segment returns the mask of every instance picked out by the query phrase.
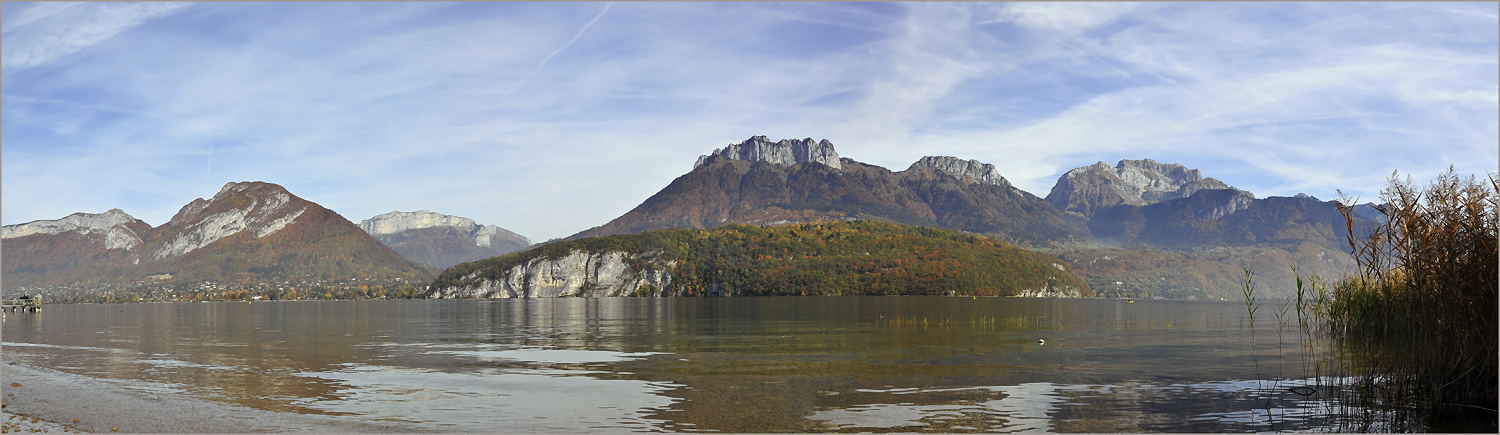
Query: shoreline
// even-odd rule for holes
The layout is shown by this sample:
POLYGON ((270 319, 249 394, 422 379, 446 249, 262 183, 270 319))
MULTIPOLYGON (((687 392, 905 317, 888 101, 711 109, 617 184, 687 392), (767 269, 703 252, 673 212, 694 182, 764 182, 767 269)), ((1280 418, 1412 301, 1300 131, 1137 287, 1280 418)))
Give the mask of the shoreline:
POLYGON ((12 413, 7 410, 0 412, 0 427, 4 428, 4 433, 83 433, 82 431, 64 424, 43 420, 30 415, 12 413))
POLYGON ((441 432, 443 428, 412 423, 358 421, 348 417, 337 417, 268 411, 238 405, 218 403, 183 395, 150 395, 128 390, 104 380, 11 362, 0 363, 0 397, 5 405, 3 421, 8 432, 28 433, 33 431, 107 433, 257 433, 280 432, 311 433, 390 433, 441 432))

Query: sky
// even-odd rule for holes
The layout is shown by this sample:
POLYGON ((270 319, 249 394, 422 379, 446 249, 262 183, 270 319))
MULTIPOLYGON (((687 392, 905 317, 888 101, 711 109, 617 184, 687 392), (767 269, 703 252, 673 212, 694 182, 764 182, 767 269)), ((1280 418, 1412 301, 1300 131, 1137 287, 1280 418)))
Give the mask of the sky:
POLYGON ((116 208, 159 226, 190 201, 213 196, 227 182, 266 180, 357 222, 390 211, 428 210, 501 226, 538 241, 570 235, 619 217, 691 169, 698 156, 751 137, 829 139, 843 157, 900 171, 925 155, 948 155, 992 164, 1017 187, 1044 198, 1061 175, 1074 167, 1142 158, 1181 164, 1261 197, 1309 194, 1328 201, 1341 191, 1373 200, 1394 170, 1425 181, 1453 166, 1459 174, 1492 174, 1500 164, 1500 21, 1496 3, 294 3, 2 3, 0 17, 0 219, 7 225, 116 208))

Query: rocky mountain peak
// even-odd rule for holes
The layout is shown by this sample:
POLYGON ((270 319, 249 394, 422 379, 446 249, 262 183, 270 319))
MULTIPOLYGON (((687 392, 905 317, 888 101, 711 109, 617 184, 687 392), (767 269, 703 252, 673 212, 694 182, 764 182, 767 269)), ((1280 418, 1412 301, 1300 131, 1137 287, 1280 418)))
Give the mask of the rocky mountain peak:
POLYGON ((435 213, 427 210, 422 210, 414 212, 405 212, 395 211, 373 217, 360 222, 359 226, 372 235, 379 235, 392 234, 407 230, 437 227, 453 227, 466 232, 473 232, 479 225, 472 219, 435 213))
POLYGON ((210 200, 196 199, 180 210, 165 226, 171 233, 168 239, 152 253, 152 259, 157 260, 183 254, 243 231, 252 231, 255 238, 269 236, 294 222, 307 208, 308 203, 292 195, 283 187, 275 184, 262 182, 229 182, 210 200))
POLYGON ((75 213, 58 220, 41 220, 20 224, 4 226, 0 231, 0 238, 7 239, 23 237, 36 234, 58 234, 66 232, 76 232, 87 235, 99 234, 104 236, 106 249, 132 249, 142 243, 142 238, 131 226, 146 229, 151 228, 148 224, 131 216, 119 209, 112 209, 106 212, 97 214, 83 213, 75 213))
POLYGON ((770 142, 766 136, 759 135, 737 144, 731 144, 708 155, 700 156, 695 164, 694 168, 704 165, 710 157, 717 157, 750 161, 764 161, 786 166, 792 166, 800 163, 815 162, 837 169, 841 168, 840 158, 831 142, 826 139, 815 142, 812 138, 798 139, 784 139, 774 143, 770 142))
POLYGON ((1092 165, 1072 169, 1062 176, 1046 198, 1053 205, 1070 214, 1087 217, 1102 208, 1119 204, 1146 205, 1190 196, 1197 191, 1207 189, 1234 189, 1221 181, 1211 178, 1204 178, 1199 170, 1187 168, 1181 164, 1160 163, 1150 159, 1134 160, 1126 159, 1112 167, 1102 161, 1092 165))
POLYGON ((910 166, 908 170, 923 167, 928 167, 962 178, 969 178, 984 183, 1004 187, 1012 186, 998 171, 993 165, 984 163, 977 160, 963 160, 956 157, 946 156, 925 156, 910 166))
POLYGON ((461 262, 482 259, 524 249, 533 243, 525 237, 494 225, 480 225, 471 219, 422 210, 414 212, 395 211, 370 218, 361 222, 358 226, 377 240, 411 260, 438 267, 447 267, 461 262))

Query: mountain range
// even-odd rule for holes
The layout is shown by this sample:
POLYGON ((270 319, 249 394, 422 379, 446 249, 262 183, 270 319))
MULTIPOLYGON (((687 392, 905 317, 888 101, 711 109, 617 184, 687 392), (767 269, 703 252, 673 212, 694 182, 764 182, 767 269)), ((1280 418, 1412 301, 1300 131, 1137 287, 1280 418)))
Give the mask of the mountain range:
POLYGON ((323 282, 356 279, 415 283, 431 279, 437 272, 406 259, 337 213, 294 195, 279 185, 262 182, 227 183, 213 198, 192 200, 163 225, 154 227, 117 209, 99 214, 76 213, 58 220, 38 221, 3 227, 3 288, 104 285, 141 280, 184 282, 258 283, 271 282, 323 282))
POLYGON ((755 136, 740 144, 733 144, 699 159, 692 171, 682 176, 632 210, 606 224, 572 235, 566 240, 674 228, 709 228, 727 224, 770 224, 838 220, 876 220, 910 225, 949 228, 1012 241, 1039 243, 1088 237, 1088 231, 1080 219, 1070 219, 1044 200, 1013 186, 990 165, 951 157, 926 157, 900 172, 839 157, 827 140, 814 143, 811 139, 770 142, 763 136, 755 136))
MULTIPOLYGON (((1262 198, 1180 165, 1144 159, 1087 165, 1066 172, 1044 199, 1013 186, 991 164, 949 156, 925 156, 899 172, 840 156, 829 140, 787 139, 773 142, 763 135, 700 155, 692 169, 622 216, 565 238, 571 240, 673 229, 707 229, 733 224, 773 225, 795 223, 862 220, 947 229, 988 237, 1066 260, 1097 294, 1133 297, 1161 296, 1223 298, 1234 295, 1243 268, 1253 268, 1273 294, 1285 293, 1294 280, 1289 266, 1296 263, 1304 274, 1338 277, 1354 263, 1345 252, 1347 231, 1336 203, 1307 196, 1262 198)), ((4 227, 4 288, 160 279, 252 281, 350 277, 430 279, 442 268, 536 247, 526 238, 493 225, 427 211, 386 213, 355 224, 270 182, 229 183, 211 199, 196 199, 161 227, 153 227, 118 210, 4 227)), ((1369 204, 1353 209, 1357 228, 1379 215, 1369 204)))
MULTIPOLYGON (((1078 267, 1093 288, 1110 295, 1227 298, 1235 295, 1233 283, 1243 283, 1243 268, 1257 269, 1263 287, 1275 295, 1290 292, 1295 279, 1290 266, 1296 264, 1303 275, 1341 276, 1354 262, 1343 250, 1348 229, 1336 203, 1307 196, 1262 198, 1180 165, 1146 159, 1094 164, 1067 171, 1044 199, 1014 187, 991 164, 949 156, 926 156, 899 172, 840 156, 829 140, 787 139, 773 142, 761 135, 700 155, 692 169, 625 214, 598 227, 576 233, 565 240, 677 228, 710 228, 732 224, 773 224, 849 220, 871 220, 950 229, 992 237, 1032 249, 1092 262, 1097 267, 1078 267), (1097 266, 1129 257, 1129 268, 1097 266)), ((1356 229, 1369 222, 1368 205, 1355 209, 1356 229)))

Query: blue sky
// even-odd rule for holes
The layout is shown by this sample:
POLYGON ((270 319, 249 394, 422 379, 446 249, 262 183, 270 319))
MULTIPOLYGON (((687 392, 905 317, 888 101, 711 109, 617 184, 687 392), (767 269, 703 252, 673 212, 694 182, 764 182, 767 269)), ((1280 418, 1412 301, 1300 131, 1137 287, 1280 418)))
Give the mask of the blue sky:
POLYGON ((275 182, 356 222, 392 210, 430 210, 502 226, 539 241, 568 235, 620 216, 690 169, 697 156, 749 137, 830 139, 844 157, 901 171, 924 155, 950 155, 992 163, 1016 186, 1043 197, 1065 170, 1098 162, 1145 158, 1180 163, 1262 197, 1306 193, 1333 200, 1336 188, 1372 199, 1394 169, 1424 181, 1453 164, 1460 173, 1483 174, 1500 166, 1500 19, 1492 3, 876 3, 146 3, 6 3, 0 52, 0 217, 5 225, 118 208, 157 226, 194 198, 212 196, 227 181, 275 182))

